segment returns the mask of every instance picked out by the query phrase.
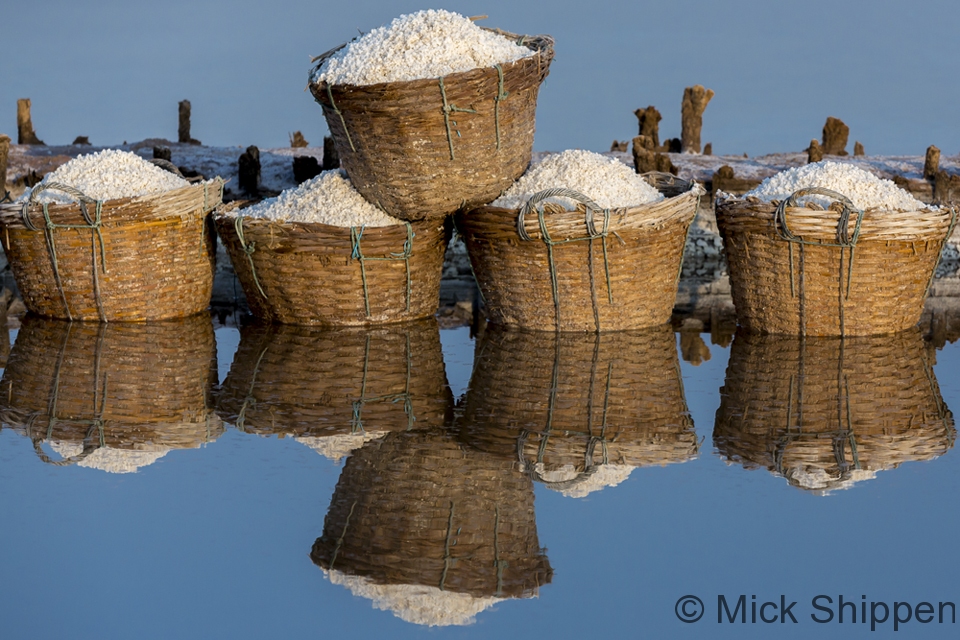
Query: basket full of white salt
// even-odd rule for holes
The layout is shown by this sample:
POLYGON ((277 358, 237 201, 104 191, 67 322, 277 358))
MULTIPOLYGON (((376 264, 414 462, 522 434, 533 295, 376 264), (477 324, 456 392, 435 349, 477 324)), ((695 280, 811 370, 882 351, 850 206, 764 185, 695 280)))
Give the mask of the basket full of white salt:
POLYGON ((553 40, 547 36, 523 36, 480 27, 459 14, 441 10, 428 10, 398 17, 388 26, 377 28, 351 42, 315 58, 308 87, 322 108, 343 167, 359 192, 395 217, 407 220, 442 217, 459 209, 491 202, 523 173, 531 160, 537 96, 553 56, 553 40))
POLYGON ((240 341, 229 372, 219 391, 217 407, 219 416, 243 432, 263 436, 291 437, 331 458, 341 457, 343 453, 392 431, 444 426, 453 413, 453 398, 446 379, 438 323, 434 317, 413 322, 367 327, 322 328, 307 326, 255 323, 242 327, 240 341))
POLYGON ((847 488, 859 481, 870 479, 879 471, 896 468, 905 462, 935 459, 951 450, 957 435, 952 414, 943 401, 933 368, 935 352, 917 328, 894 334, 877 336, 809 337, 738 333, 733 342, 713 434, 714 444, 720 455, 749 469, 765 468, 799 489, 820 493, 847 488))
POLYGON ((438 307, 443 258, 450 233, 444 220, 408 222, 393 218, 365 200, 340 170, 327 171, 273 198, 244 209, 226 205, 213 215, 217 231, 228 252, 250 308, 258 319, 275 323, 327 326, 355 326, 407 321, 433 316, 438 307))
POLYGON ((580 497, 625 480, 635 468, 684 462, 698 456, 698 438, 685 401, 674 332, 669 325, 641 330, 590 334, 533 332, 489 326, 477 344, 474 369, 459 426, 461 440, 470 447, 517 463, 535 480, 570 497, 580 497))
POLYGON ((223 425, 213 409, 213 394, 217 381, 215 334, 209 316, 197 314, 186 318, 150 323, 81 323, 28 316, 24 319, 2 378, 3 397, 0 401, 0 420, 31 440, 40 459, 56 466, 76 465, 114 472, 130 472, 155 461, 171 450, 197 448, 223 434, 223 425))
POLYGON ((613 158, 582 150, 571 150, 549 156, 533 166, 515 184, 489 205, 456 214, 456 228, 463 236, 488 313, 493 323, 539 330, 576 331, 625 330, 656 326, 669 321, 675 301, 685 240, 704 191, 700 185, 665 174, 637 175, 632 168, 613 158))
POLYGON ((898 332, 917 324, 939 257, 957 219, 954 208, 928 206, 895 185, 849 163, 825 161, 790 169, 771 177, 742 197, 718 195, 716 212, 728 262, 733 299, 739 324, 751 332, 817 336, 868 335, 898 332))
POLYGON ((396 431, 355 451, 345 464, 324 521, 322 536, 314 543, 310 556, 332 583, 344 585, 357 595, 372 599, 377 608, 392 611, 397 617, 412 623, 428 626, 471 625, 478 613, 508 598, 528 598, 537 596, 541 587, 551 582, 553 571, 537 537, 533 482, 516 468, 515 462, 462 447, 448 429, 432 429, 416 431, 396 431))
POLYGON ((72 320, 147 321, 184 317, 207 309, 212 294, 216 240, 207 227, 207 214, 221 202, 223 183, 220 179, 194 184, 131 153, 115 149, 76 157, 48 175, 13 204, 0 205, 0 224, 3 228, 2 243, 27 309, 42 316, 72 320))

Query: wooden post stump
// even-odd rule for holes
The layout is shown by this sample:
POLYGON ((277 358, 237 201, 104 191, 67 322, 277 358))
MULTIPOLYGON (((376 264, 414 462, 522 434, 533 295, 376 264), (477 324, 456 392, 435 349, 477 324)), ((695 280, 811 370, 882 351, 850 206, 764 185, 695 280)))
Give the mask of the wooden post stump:
POLYGON ((293 148, 303 148, 308 147, 308 143, 300 131, 296 131, 292 134, 290 134, 290 146, 293 148))
POLYGON ((714 90, 706 89, 701 85, 695 85, 684 90, 682 105, 681 152, 701 153, 701 142, 702 116, 709 102, 715 94, 714 90))
POLYGON ((936 173, 934 182, 933 195, 933 200, 934 204, 942 205, 953 204, 960 202, 960 176, 948 174, 946 171, 941 170, 936 173))
POLYGON ((849 127, 840 119, 833 117, 828 117, 823 129, 823 153, 829 155, 837 155, 846 156, 848 154, 845 148, 848 141, 849 133, 849 127))
POLYGON ((172 163, 172 157, 171 148, 164 146, 153 146, 153 159, 161 159, 172 163))
POLYGON ((934 180, 938 174, 940 158, 940 150, 936 146, 932 145, 927 148, 925 158, 923 173, 923 178, 929 180, 934 180))
POLYGON ((6 183, 6 176, 9 150, 10 138, 4 134, 0 134, 0 201, 4 198, 7 192, 5 187, 6 183))
POLYGON ((823 160, 824 151, 816 139, 812 139, 807 150, 808 156, 808 163, 812 163, 819 162, 823 160))
POLYGON ((322 170, 321 165, 315 157, 311 156, 294 156, 293 161, 293 172, 296 183, 300 184, 320 174, 322 170))
POLYGON ((857 140, 854 145, 854 157, 861 156, 865 156, 865 151, 863 145, 857 140))
POLYGON ((189 100, 183 100, 179 102, 178 109, 179 122, 178 129, 178 142, 184 144, 200 145, 202 143, 191 136, 191 104, 189 100))
POLYGON ((340 168, 340 159, 332 138, 329 136, 325 136, 323 142, 323 155, 322 170, 325 171, 340 168))
POLYGON ((634 112, 639 122, 639 130, 638 135, 645 136, 652 140, 654 149, 660 146, 658 127, 662 117, 660 113, 652 104, 645 109, 638 109, 634 112))
POLYGON ((18 144, 29 145, 44 145, 44 142, 38 138, 33 128, 31 116, 31 100, 27 98, 17 100, 18 144))
POLYGON ((258 195, 261 183, 261 167, 258 147, 250 145, 238 160, 239 187, 249 195, 254 196, 258 195))

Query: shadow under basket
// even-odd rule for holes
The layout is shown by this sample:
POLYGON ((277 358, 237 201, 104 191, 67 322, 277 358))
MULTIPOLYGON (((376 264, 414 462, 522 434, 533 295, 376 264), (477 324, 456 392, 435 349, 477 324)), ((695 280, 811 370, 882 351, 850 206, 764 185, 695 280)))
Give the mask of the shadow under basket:
POLYGON ((932 278, 945 243, 954 226, 957 211, 947 208, 904 211, 857 210, 845 196, 825 189, 813 188, 800 190, 782 202, 770 203, 752 199, 719 198, 715 211, 728 262, 733 300, 739 324, 749 332, 812 336, 873 335, 900 332, 918 324, 932 278), (836 200, 836 205, 827 210, 799 206, 798 198, 820 194, 836 200))
POLYGON ((520 598, 536 596, 540 587, 552 581, 552 569, 538 542, 532 482, 511 463, 477 451, 464 450, 446 429, 424 431, 392 433, 355 451, 345 464, 325 518, 323 534, 314 544, 310 558, 323 569, 358 576, 380 585, 418 585, 477 597, 520 598))
MULTIPOLYGON (((476 206, 493 201, 525 171, 531 161, 538 91, 553 58, 553 40, 548 36, 522 36, 494 31, 532 50, 533 54, 516 61, 435 78, 364 85, 331 85, 309 79, 309 89, 322 108, 341 162, 354 187, 370 202, 397 218, 407 220, 441 218, 461 208, 476 206)), ((346 44, 316 58, 315 71, 346 44)))
POLYGON ((228 252, 252 313, 260 320, 278 323, 329 326, 355 326, 408 321, 432 316, 437 312, 444 254, 450 234, 448 225, 439 220, 380 227, 339 227, 316 223, 280 222, 242 216, 242 211, 222 210, 214 215, 217 231, 228 252))
POLYGON ((668 325, 640 331, 616 332, 589 335, 516 331, 496 327, 488 328, 478 342, 473 373, 460 426, 460 438, 471 447, 517 462, 535 479, 561 491, 572 490, 604 465, 633 467, 683 462, 696 456, 700 448, 684 394, 674 333, 668 325), (565 468, 573 477, 555 481, 549 479, 565 468))
POLYGON ((218 412, 221 418, 247 433, 301 437, 373 434, 388 431, 442 427, 452 415, 453 401, 446 379, 438 325, 434 317, 416 322, 368 328, 358 327, 326 329, 281 325, 249 325, 242 328, 240 343, 218 398, 218 412))
POLYGON ((71 188, 54 184, 37 186, 28 205, 0 205, 3 246, 27 310, 42 316, 70 320, 121 321, 147 321, 186 317, 204 311, 211 301, 215 264, 215 235, 208 227, 207 214, 221 202, 223 183, 219 180, 192 185, 154 196, 96 201, 71 188), (78 199, 78 203, 43 205, 33 199, 45 190, 65 192, 78 199))
POLYGON ((579 331, 632 330, 669 323, 675 302, 687 230, 695 217, 703 190, 698 184, 658 174, 647 176, 667 198, 655 203, 624 209, 602 210, 584 195, 563 189, 553 189, 535 194, 520 210, 486 206, 456 214, 456 228, 463 237, 491 321, 495 324, 536 330, 579 331), (566 211, 562 206, 541 201, 556 195, 577 199, 581 202, 576 211, 566 211))
POLYGON ((953 416, 943 402, 933 369, 935 350, 924 341, 917 328, 896 334, 840 338, 816 338, 738 333, 734 339, 714 429, 714 445, 723 457, 751 469, 765 468, 799 488, 818 492, 847 487, 859 480, 871 478, 877 471, 894 468, 907 461, 933 459, 949 451, 956 437, 953 416))
POLYGON ((194 448, 217 438, 224 429, 213 409, 213 392, 217 382, 216 347, 213 326, 208 315, 197 315, 187 318, 154 323, 80 323, 26 316, 20 329, 0 385, 0 420, 32 440, 40 459, 61 466, 77 463, 102 448, 132 451, 194 448), (54 462, 40 447, 45 442, 79 443, 84 450, 76 457, 54 462))

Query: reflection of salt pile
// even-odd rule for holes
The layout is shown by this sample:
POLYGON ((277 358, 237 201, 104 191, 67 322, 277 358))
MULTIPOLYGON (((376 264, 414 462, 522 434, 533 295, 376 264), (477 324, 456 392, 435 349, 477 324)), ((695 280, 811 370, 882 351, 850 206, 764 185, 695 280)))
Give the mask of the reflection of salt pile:
POLYGON ((247 433, 312 439, 304 443, 333 458, 386 431, 416 429, 443 425, 452 411, 452 396, 446 382, 438 325, 434 317, 422 321, 379 326, 328 329, 290 325, 252 325, 241 328, 241 340, 228 375, 222 385, 217 407, 220 417, 247 433), (325 444, 318 441, 334 436, 344 438, 325 444))
POLYGON ((392 612, 404 621, 425 626, 460 626, 474 624, 476 615, 503 599, 494 597, 477 597, 467 594, 450 591, 444 591, 432 586, 404 584, 379 584, 363 577, 325 570, 325 574, 332 584, 344 586, 357 596, 372 600, 374 608, 392 612))
POLYGON ((312 449, 327 458, 338 463, 342 458, 348 455, 354 450, 362 446, 367 442, 381 437, 387 433, 386 431, 366 431, 362 433, 345 435, 335 435, 320 437, 303 436, 294 438, 296 441, 312 449))
POLYGON ((932 367, 935 352, 924 341, 917 329, 895 335, 846 338, 802 338, 741 333, 734 339, 714 431, 714 444, 722 456, 749 469, 762 467, 786 479, 794 487, 825 494, 875 477, 877 471, 895 468, 905 461, 934 459, 951 448, 956 435, 952 415, 943 403, 932 367))
MULTIPOLYGON (((132 473, 143 467, 148 466, 166 454, 170 449, 148 450, 126 450, 106 448, 99 448, 77 462, 77 466, 91 468, 113 473, 132 473)), ((50 443, 53 450, 65 459, 79 457, 83 453, 84 447, 82 443, 54 441, 50 443)))
POLYGON ((518 462, 533 478, 569 497, 582 497, 600 489, 622 483, 635 467, 686 461, 697 454, 698 443, 684 397, 673 330, 664 326, 642 331, 595 334, 560 334, 506 330, 489 327, 477 346, 475 366, 462 423, 461 438, 472 447, 518 462))
POLYGON ((356 450, 345 464, 324 523, 323 535, 314 543, 311 556, 332 582, 346 586, 355 594, 372 599, 375 607, 392 611, 404 620, 425 625, 470 624, 474 616, 501 599, 534 597, 553 574, 537 539, 531 479, 517 470, 515 465, 481 452, 465 450, 447 430, 433 429, 424 431, 395 431, 356 450))
POLYGON ((125 474, 152 463, 171 449, 195 448, 216 439, 223 431, 222 423, 212 410, 212 396, 216 378, 215 336, 209 317, 203 316, 153 323, 74 323, 30 317, 25 317, 0 384, 5 391, 0 402, 0 418, 32 441, 40 460, 59 466, 71 464, 125 474), (53 461, 43 449, 44 440, 64 459, 53 461))

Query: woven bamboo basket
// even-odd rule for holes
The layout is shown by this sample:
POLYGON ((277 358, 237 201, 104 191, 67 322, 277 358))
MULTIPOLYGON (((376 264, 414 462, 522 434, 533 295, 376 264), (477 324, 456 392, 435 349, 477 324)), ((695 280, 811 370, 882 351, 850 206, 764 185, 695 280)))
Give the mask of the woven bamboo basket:
POLYGON ((363 577, 375 583, 418 585, 480 597, 519 598, 536 596, 539 588, 552 580, 552 569, 538 541, 532 482, 509 461, 462 448, 448 430, 436 429, 427 431, 395 432, 356 451, 344 466, 324 522, 323 534, 314 544, 310 558, 323 569, 363 577))
POLYGON ((588 480, 602 465, 637 466, 662 465, 689 460, 698 454, 698 441, 684 396, 674 335, 668 325, 640 331, 597 334, 549 334, 488 328, 478 346, 461 427, 461 438, 472 447, 516 462, 535 478, 554 489, 569 490, 588 480), (550 482, 548 478, 566 468, 574 477, 550 482))
POLYGON ((95 201, 70 187, 54 184, 37 186, 26 205, 0 205, 0 224, 3 228, 2 242, 24 302, 29 311, 46 317, 77 320, 120 321, 148 321, 183 317, 201 312, 209 306, 213 284, 216 237, 207 227, 207 214, 221 202, 223 183, 218 179, 214 182, 191 185, 155 196, 95 201), (41 205, 34 200, 45 190, 65 192, 79 199, 77 203, 41 205))
POLYGON ((225 209, 214 216, 217 231, 228 252, 253 314, 261 320, 278 323, 330 326, 354 326, 407 321, 432 316, 437 312, 444 254, 450 234, 444 221, 427 221, 384 227, 338 227, 316 223, 281 222, 245 217, 225 209))
POLYGON ((212 324, 208 316, 196 315, 187 318, 154 323, 77 323, 26 316, 20 329, 0 385, 0 420, 32 440, 36 451, 45 462, 52 462, 40 445, 46 441, 82 443, 84 452, 75 458, 56 462, 59 466, 76 463, 101 448, 125 450, 160 450, 194 448, 217 438, 224 429, 213 409, 213 392, 217 382, 216 347, 212 324))
POLYGON ((461 208, 480 205, 494 200, 526 170, 532 155, 537 95, 553 57, 553 40, 548 36, 520 36, 496 30, 500 34, 531 49, 535 54, 517 61, 436 78, 358 86, 313 82, 314 71, 346 44, 316 58, 308 87, 323 110, 342 165, 356 189, 369 200, 397 218, 408 220, 443 217, 461 208))
POLYGON ((456 214, 456 225, 464 240, 492 323, 538 330, 583 331, 629 330, 660 325, 670 320, 676 296, 685 240, 704 191, 700 185, 660 174, 647 177, 668 197, 662 201, 628 209, 602 210, 584 195, 560 188, 537 193, 519 210, 487 206, 456 214), (541 201, 559 195, 582 201, 576 211, 566 211, 558 205, 541 201))
POLYGON ((737 333, 733 343, 714 430, 714 443, 721 455, 748 468, 765 468, 786 478, 794 486, 820 491, 846 487, 856 480, 871 477, 876 471, 893 468, 908 460, 930 460, 951 449, 956 435, 952 413, 945 407, 933 370, 935 352, 922 338, 917 328, 900 333, 882 336, 834 338, 815 338, 737 333))
POLYGON ((806 188, 777 204, 751 199, 726 198, 716 201, 717 219, 729 266, 732 293, 739 324, 751 332, 815 336, 872 335, 897 332, 917 325, 942 249, 954 226, 957 211, 947 208, 902 212, 857 209, 844 195, 821 188, 806 188), (799 198, 810 195, 827 195, 838 203, 826 211, 799 205, 799 198))
POLYGON ((452 413, 452 395, 447 385, 437 321, 432 318, 416 322, 372 328, 351 328, 323 329, 285 325, 251 325, 242 328, 240 344, 218 397, 218 414, 247 433, 302 437, 317 437, 424 428, 442 426, 452 413))

